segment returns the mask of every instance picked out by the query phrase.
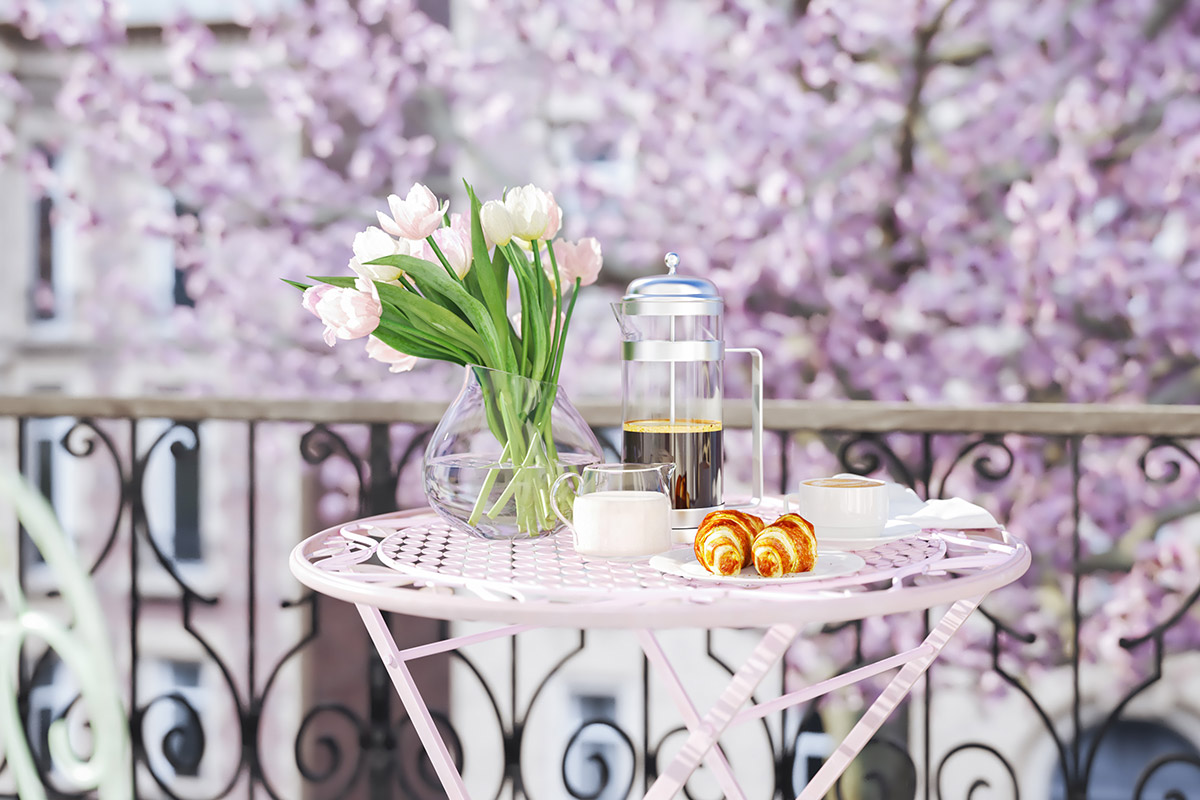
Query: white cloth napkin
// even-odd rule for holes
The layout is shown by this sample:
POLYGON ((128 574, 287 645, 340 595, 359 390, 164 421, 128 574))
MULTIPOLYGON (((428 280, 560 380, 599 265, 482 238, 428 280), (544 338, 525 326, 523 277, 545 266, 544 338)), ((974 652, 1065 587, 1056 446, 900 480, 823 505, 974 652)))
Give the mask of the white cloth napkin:
POLYGON ((912 513, 900 515, 894 515, 894 519, 915 524, 924 529, 938 528, 959 530, 1000 527, 993 515, 985 509, 977 505, 956 497, 956 498, 928 500, 919 510, 912 513))
POLYGON ((924 501, 909 487, 896 483, 888 483, 887 487, 889 499, 889 520, 894 520, 903 515, 908 515, 916 513, 924 506, 924 501))

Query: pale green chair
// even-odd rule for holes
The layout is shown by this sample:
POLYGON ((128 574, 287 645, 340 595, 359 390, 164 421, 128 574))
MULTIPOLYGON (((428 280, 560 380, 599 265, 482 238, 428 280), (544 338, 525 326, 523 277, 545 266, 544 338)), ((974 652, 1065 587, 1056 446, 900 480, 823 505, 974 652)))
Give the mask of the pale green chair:
POLYGON ((80 566, 48 502, 20 477, 0 472, 0 509, 10 504, 53 576, 72 618, 69 625, 29 605, 20 587, 15 537, 0 537, 0 688, 0 748, 6 756, 20 800, 45 800, 46 796, 22 723, 17 700, 19 656, 26 636, 46 642, 80 686, 80 699, 91 727, 92 753, 86 760, 74 752, 69 741, 65 720, 57 720, 48 731, 49 751, 54 765, 74 791, 96 790, 98 800, 129 800, 131 791, 128 730, 105 624, 88 572, 80 566))

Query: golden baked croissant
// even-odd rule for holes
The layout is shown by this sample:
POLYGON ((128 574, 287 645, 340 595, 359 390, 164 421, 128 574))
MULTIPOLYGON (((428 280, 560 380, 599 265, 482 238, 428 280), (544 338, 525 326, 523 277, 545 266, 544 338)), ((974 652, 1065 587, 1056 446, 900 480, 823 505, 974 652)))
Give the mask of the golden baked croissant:
POLYGON ((752 543, 752 558, 756 569, 761 576, 774 578, 786 574, 811 571, 815 563, 817 554, 817 544, 813 526, 799 514, 790 513, 784 515, 758 533, 752 543))
POLYGON ((753 515, 735 510, 717 510, 706 515, 697 531, 694 542, 694 551, 697 561, 710 573, 723 576, 736 576, 751 560, 751 547, 754 536, 763 528, 763 520, 753 515))

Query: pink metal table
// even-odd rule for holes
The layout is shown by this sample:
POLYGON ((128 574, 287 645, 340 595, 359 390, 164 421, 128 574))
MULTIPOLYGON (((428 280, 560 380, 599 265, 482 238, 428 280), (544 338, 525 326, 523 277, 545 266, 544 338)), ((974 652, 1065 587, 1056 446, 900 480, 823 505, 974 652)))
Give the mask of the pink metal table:
POLYGON ((986 595, 1023 575, 1031 560, 1027 546, 1004 531, 926 531, 857 551, 866 565, 852 573, 802 583, 747 585, 695 580, 661 572, 646 562, 587 561, 575 553, 568 535, 512 542, 480 540, 453 530, 428 509, 367 518, 324 531, 301 542, 290 555, 293 575, 313 590, 355 604, 450 798, 470 800, 465 785, 406 665, 407 661, 539 627, 634 629, 649 663, 665 682, 689 732, 686 742, 649 789, 644 800, 665 800, 676 795, 702 760, 712 771, 728 799, 746 797, 716 741, 728 729, 899 667, 898 672, 796 799, 813 800, 824 796, 986 595), (780 660, 805 624, 838 622, 949 606, 921 645, 743 710, 762 678, 780 660), (766 628, 762 639, 706 714, 696 709, 653 631, 676 628, 766 628), (497 629, 399 650, 380 612, 384 611, 445 620, 503 622, 497 629))

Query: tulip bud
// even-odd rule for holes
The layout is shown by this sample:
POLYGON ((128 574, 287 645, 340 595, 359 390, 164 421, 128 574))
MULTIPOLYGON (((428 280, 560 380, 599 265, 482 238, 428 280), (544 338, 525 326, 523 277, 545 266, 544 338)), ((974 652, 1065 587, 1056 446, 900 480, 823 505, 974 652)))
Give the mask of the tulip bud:
POLYGON ((502 202, 492 200, 483 204, 480 211, 480 220, 485 238, 490 246, 499 245, 506 245, 512 238, 514 231, 512 218, 505 206, 502 202))

